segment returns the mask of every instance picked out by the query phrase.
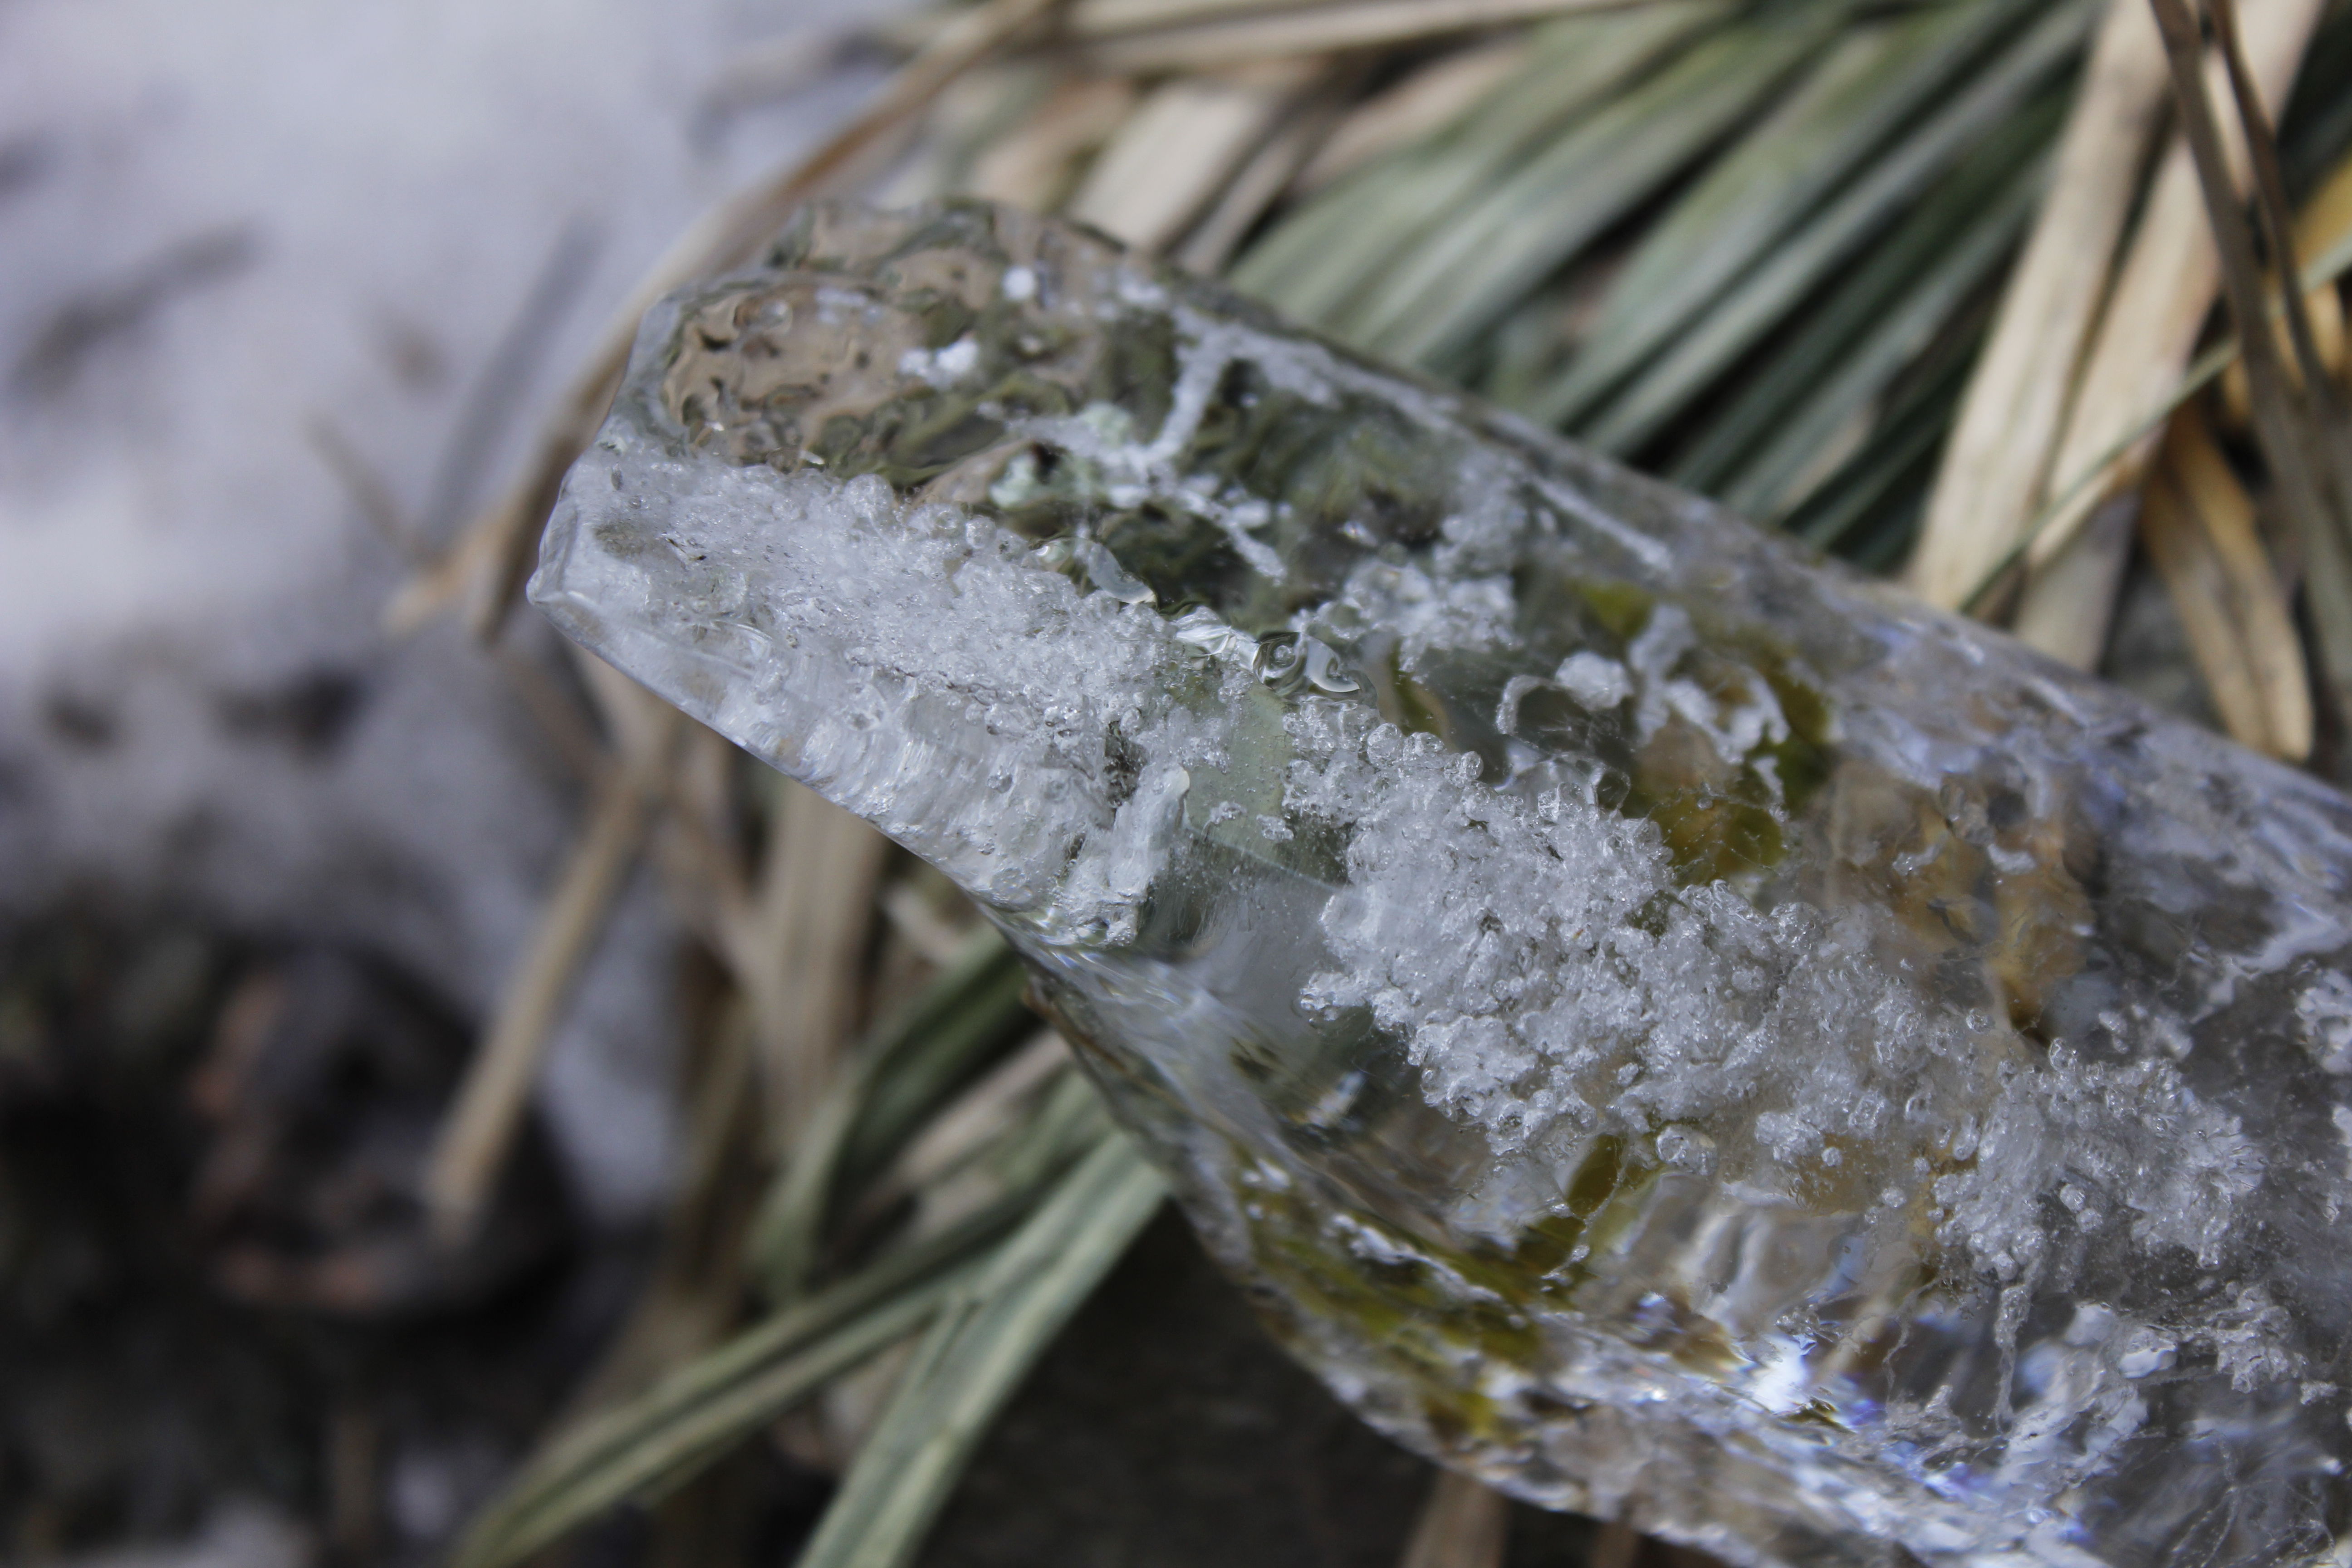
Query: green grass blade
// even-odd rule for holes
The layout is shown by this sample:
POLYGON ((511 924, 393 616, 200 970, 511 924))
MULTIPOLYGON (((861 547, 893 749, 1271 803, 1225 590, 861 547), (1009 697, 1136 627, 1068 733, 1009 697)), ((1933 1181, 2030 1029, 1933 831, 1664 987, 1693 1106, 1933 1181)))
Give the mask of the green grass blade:
POLYGON ((1959 236, 1953 249, 1911 292, 1866 342, 1844 358, 1834 376, 1800 404, 1776 437, 1723 489, 1722 499, 1735 509, 1763 521, 1774 521, 1802 501, 1811 488, 1801 485, 1803 471, 1838 429, 1864 410, 1915 360, 1962 301, 1991 278, 2014 251, 2031 216, 2033 191, 2029 188, 1991 214, 1973 232, 1959 236))
POLYGON ((901 1568, 910 1561, 988 1426, 1042 1352, 1149 1221, 1165 1193, 1163 1181, 1123 1135, 1112 1134, 1068 1175, 1032 1220, 1000 1249, 954 1319, 942 1316, 852 1466, 797 1568, 901 1568))
POLYGON ((1019 1002, 1025 979, 1017 961, 992 930, 983 930, 958 961, 933 981, 904 1011, 859 1045, 824 1092, 756 1213, 748 1244, 749 1270, 772 1302, 785 1302, 804 1289, 821 1256, 825 1223, 856 1177, 877 1168, 939 1100, 1027 1022, 1019 1002))
POLYGON ((1810 317, 1785 348, 1779 349, 1674 468, 1671 476, 1762 521, 1775 518, 1802 500, 1796 488, 1826 440, 1881 395, 1927 348, 1952 316, 2012 254, 2045 184, 2048 144, 2064 104, 2053 96, 2001 129, 1923 200, 1810 317))
POLYGON ((1518 300, 1756 111, 1803 60, 1824 44, 1843 17, 1842 5, 1817 5, 1727 25, 1560 137, 1523 166, 1481 191, 1477 197, 1401 258, 1360 304, 1333 323, 1343 337, 1393 360, 1439 365, 1506 314, 1518 300))
POLYGON ((1637 368, 1746 272, 1920 108, 2037 0, 1983 0, 1936 8, 1900 21, 1853 27, 1771 120, 1739 140, 1645 237, 1612 287, 1586 343, 1549 402, 1554 422, 1572 422, 1585 415, 1598 397, 1637 368))
POLYGON ((890 1255, 859 1274, 698 1357, 643 1394, 559 1437, 501 1491, 470 1526, 452 1560, 452 1568, 498 1568, 519 1561, 619 1502, 682 1479, 831 1379, 918 1329, 982 1265, 977 1256, 1017 1221, 1030 1199, 1025 1194, 942 1234, 890 1255))
POLYGON ((1228 269, 1234 285, 1301 321, 1330 327, 1365 287, 1424 237, 1449 225, 1458 207, 1615 90, 1704 28, 1720 24, 1731 8, 1721 0, 1669 0, 1631 10, 1568 17, 1540 31, 1526 63, 1482 105, 1422 143, 1370 163, 1280 221, 1228 269))
MULTIPOLYGON (((2096 11, 2078 0, 2054 7, 1952 99, 1879 160, 1790 238, 1609 405, 1602 418, 1581 435, 1602 449, 1622 455, 1635 450, 1693 402, 1918 194, 1923 184, 1963 154, 2075 57, 2096 11)), ((1551 417, 1559 403, 1556 394, 1538 405, 1538 416, 1551 417)))
POLYGON ((1809 543, 1872 570, 1891 565, 1908 545, 1933 476, 1935 457, 1945 437, 1981 340, 1980 331, 1930 369, 1909 396, 1882 420, 1864 446, 1786 520, 1784 527, 1809 543))

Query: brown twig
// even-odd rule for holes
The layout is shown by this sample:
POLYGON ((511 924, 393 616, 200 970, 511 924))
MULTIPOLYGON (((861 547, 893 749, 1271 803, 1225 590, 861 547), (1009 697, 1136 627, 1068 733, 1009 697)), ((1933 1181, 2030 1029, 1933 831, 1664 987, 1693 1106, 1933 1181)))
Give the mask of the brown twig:
MULTIPOLYGON (((2165 405, 2190 356, 2213 300, 2221 269, 2195 148, 2178 136, 2162 161, 2085 363, 2053 471, 2057 474, 2100 473, 2049 517, 2024 552, 2029 578, 2015 624, 2018 636, 2045 652, 2084 668, 2095 665, 2104 646, 2129 548, 2130 529, 2109 526, 2090 536, 2084 527, 2113 498, 2135 496, 2160 440, 2160 421, 2139 439, 2125 439, 2165 405)), ((2283 98, 2322 8, 2319 0, 2277 0, 2263 10, 2252 73, 2271 98, 2283 98)), ((2212 150, 2231 190, 2247 151, 2241 140, 2223 144, 2217 126, 2212 150)), ((2208 68, 2192 27, 2186 67, 2194 78, 2208 68)))
POLYGON ((2140 521, 2140 537, 2166 582, 2215 709, 2232 737, 2252 748, 2298 763, 2309 754, 2313 740, 2314 715, 2304 653, 2285 595, 2256 528, 2253 503, 2223 458, 2201 410, 2193 405, 2176 417, 2148 486, 2140 521))
POLYGON ((2294 222, 2286 195, 2273 127, 2245 63, 2234 0, 2209 0, 2209 6, 2248 144, 2268 254, 2281 279, 2285 318, 2303 378, 2302 394, 2310 407, 2337 425, 2342 421, 2342 403, 2324 361, 2303 291, 2292 286, 2296 263, 2294 222))
POLYGON ((1631 1568, 1639 1553, 1643 1539, 1631 1524, 1621 1519, 1606 1522, 1599 1531, 1588 1554, 1588 1568, 1631 1568))
MULTIPOLYGON (((2322 662, 2339 694, 2352 676, 2352 542, 2345 503, 2352 495, 2352 458, 2338 457, 2339 443, 2315 426, 2307 399, 2326 395, 2324 373, 2301 390, 2292 384, 2268 318, 2266 290, 2250 217, 2242 205, 2216 118, 2197 65, 2202 48, 2198 22, 2184 0, 2151 0, 2171 63, 2184 133, 2196 164, 2247 375, 2256 435, 2284 510, 2302 540, 2322 662)), ((2232 13, 2218 32, 2233 86, 2247 76, 2232 13)), ((2267 135, 2267 121, 2256 108, 2244 124, 2250 141, 2267 135)), ((2292 267, 2292 236, 2284 230, 2276 237, 2283 272, 2292 267)), ((2300 314, 2300 289, 2285 287, 2291 321, 2300 314)), ((2308 345, 2308 320, 2304 318, 2297 351, 2308 345)), ((2259 104, 2259 95, 2248 89, 2248 103, 2259 104)))
MULTIPOLYGON (((2294 417, 2300 405, 2289 383, 2275 337, 2269 330, 2263 279, 2253 229, 2243 208, 2220 126, 2204 87, 2200 26, 2186 0, 2151 0, 2171 67, 2184 139, 2193 159, 2220 262, 2221 284, 2239 331, 2242 357, 2252 393, 2258 437, 2292 513, 2326 527, 2324 494, 2305 438, 2294 417)), ((2244 74, 2231 29, 2226 37, 2229 74, 2234 81, 2244 74)), ((2289 318, 2300 316, 2295 290, 2289 289, 2289 318)), ((2259 127, 2251 121, 2245 127, 2250 141, 2259 127)))
POLYGON ((593 943, 637 852, 670 759, 667 745, 642 747, 609 774, 493 1016, 492 1025, 471 1064, 428 1163, 423 1190, 437 1234, 447 1245, 460 1244, 471 1236, 523 1121, 544 1048, 593 943))

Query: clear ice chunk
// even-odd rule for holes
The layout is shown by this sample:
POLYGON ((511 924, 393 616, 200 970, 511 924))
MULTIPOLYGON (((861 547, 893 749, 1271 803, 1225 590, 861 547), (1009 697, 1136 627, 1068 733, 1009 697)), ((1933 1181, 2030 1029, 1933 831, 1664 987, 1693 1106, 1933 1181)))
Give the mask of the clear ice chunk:
POLYGON ((1744 1563, 2256 1564, 2350 1557, 2352 984, 2352 805, 2327 787, 2197 731, 1454 394, 1365 362, 1085 231, 978 204, 887 215, 828 205, 803 213, 756 270, 685 289, 648 317, 610 423, 568 479, 530 593, 562 627, 672 701, 944 868, 1006 929, 1123 1116, 1159 1152, 1199 1228, 1293 1350, 1377 1426, 1535 1502, 1617 1516, 1744 1563))

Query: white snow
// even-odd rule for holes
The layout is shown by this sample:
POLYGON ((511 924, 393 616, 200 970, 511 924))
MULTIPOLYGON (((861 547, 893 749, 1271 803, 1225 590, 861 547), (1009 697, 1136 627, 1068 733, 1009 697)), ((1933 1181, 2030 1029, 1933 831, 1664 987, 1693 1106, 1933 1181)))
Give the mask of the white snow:
MULTIPOLYGON (((530 0, 495 5, 423 0, 304 7, 243 0, 22 0, 0 9, 0 898, 17 909, 89 879, 190 900, 284 931, 343 932, 389 947, 464 1005, 483 1007, 513 961, 561 847, 577 793, 491 666, 445 626, 399 644, 376 631, 376 609, 404 569, 322 457, 321 425, 375 470, 407 523, 436 546, 504 483, 547 401, 641 271, 707 205, 808 144, 870 85, 870 73, 820 70, 795 96, 761 107, 728 69, 745 47, 803 33, 820 61, 824 31, 877 8, 845 0, 530 0), (344 731, 310 748, 224 717, 264 710, 322 673, 355 692, 344 731)), ((545 1099, 588 1198, 613 1217, 646 1212, 668 1165, 667 921, 644 886, 620 910, 551 1059, 545 1099)))

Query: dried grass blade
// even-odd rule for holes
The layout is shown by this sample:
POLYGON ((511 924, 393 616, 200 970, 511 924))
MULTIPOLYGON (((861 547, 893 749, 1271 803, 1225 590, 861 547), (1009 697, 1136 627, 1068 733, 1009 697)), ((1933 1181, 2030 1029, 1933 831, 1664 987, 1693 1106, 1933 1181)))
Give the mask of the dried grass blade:
POLYGON ((1614 400, 1604 416, 1581 434, 1606 451, 1629 452, 1652 437, 1815 288, 1932 177, 2019 107, 2072 58, 2093 15, 2079 2, 2057 6, 1793 235, 1614 400))
POLYGON ((1132 113, 1139 95, 1134 84, 1123 78, 1091 78, 1066 82, 1055 89, 1026 121, 982 152, 973 163, 968 186, 973 195, 1037 211, 1052 210, 1071 192, 1081 158, 1108 142, 1132 113))
MULTIPOLYGON (((2058 475, 2077 475, 2134 427, 2170 392, 2186 364, 2219 282, 2219 265, 2192 152, 2177 135, 2160 166, 2089 353, 2052 470, 2058 475)), ((2102 468, 2101 479, 2045 523, 2026 548, 2028 570, 2039 570, 2066 546, 2074 530, 2108 495, 2135 483, 2154 447, 2145 437, 2102 468)), ((2263 25, 2253 40, 2257 75, 2274 97, 2282 93, 2321 10, 2319 0, 2278 0, 2257 14, 2263 25)), ((2244 155, 2242 139, 2231 138, 2231 163, 2242 165, 2244 155)))
POLYGON ((1990 339, 1974 374, 1945 451, 1917 548, 1906 572, 1911 588, 1931 603, 1956 609, 2021 537, 2050 465, 2076 367, 2090 334, 2165 100, 2167 79, 2161 46, 2144 0, 2112 0, 2059 148, 2055 174, 2034 229, 2005 292, 1990 339))
MULTIPOLYGON (((2053 471, 2079 473, 2160 405, 2188 363, 2221 279, 2221 263, 2194 146, 2178 135, 2157 174, 2148 201, 2089 353, 2053 471)), ((2155 449, 2153 435, 2133 442, 2037 532, 2025 550, 2027 579, 2014 629, 2034 647, 2087 668, 2103 647, 2126 555, 2105 539, 2070 571, 2055 570, 2084 522, 2109 497, 2136 488, 2155 449)), ((2323 7, 2320 0, 2274 0, 2255 15, 2257 26, 2249 35, 2252 74, 2270 100, 2283 99, 2323 7)), ((2248 153, 2242 135, 2227 136, 2214 126, 2221 175, 2235 185, 2244 178, 2248 153)), ((2209 91, 2205 78, 2223 68, 2216 62, 2174 77, 2209 91)), ((2276 352, 2267 337, 2252 352, 2276 352)), ((2168 0, 2157 0, 2160 22, 2168 0)))
POLYGON ((2223 457, 2202 414, 2193 406, 2176 417, 2145 495, 2139 531, 2180 616, 2195 661, 2228 731, 2242 744, 2293 762, 2309 756, 2315 718, 2303 651, 2280 581, 2257 533, 2253 503, 2223 457))
POLYGON ((1213 200, 1237 166, 1259 145, 1314 73, 1315 64, 1294 61, 1263 65, 1222 75, 1177 78, 1153 89, 1103 151, 1066 207, 1069 217, 1089 224, 1139 249, 1159 251, 1179 237, 1213 200))
MULTIPOLYGON (((2340 292, 2333 285, 2305 293, 2304 302, 2323 365, 2329 378, 2338 376, 2346 365, 2347 331, 2340 292)), ((2221 391, 2225 424, 2234 431, 2249 429, 2252 414, 2251 387, 2240 357, 2222 374, 2221 391)), ((2284 301, 2273 286, 2273 315, 2284 319, 2284 301)), ((2294 378, 2299 388, 2303 384, 2299 370, 2294 378)))
POLYGON ((1566 374, 1532 413, 1546 423, 1572 423, 1599 397, 1684 329, 1708 303, 1743 275, 1893 132, 1899 121, 2017 17, 2023 5, 2008 2, 1939 8, 1893 24, 1868 24, 1851 29, 1776 113, 1731 148, 1648 234, 1612 286, 1588 342, 1579 349, 1566 374))
MULTIPOLYGON (((2242 45, 2234 0, 2208 0, 2239 117, 2245 130, 2266 251, 2284 275, 2302 255, 2287 199, 2272 120, 2258 86, 2251 78, 2242 45)), ((2321 439, 2344 428, 2344 408, 2328 363, 2317 338, 2303 290, 2289 290, 2284 298, 2284 317, 2294 356, 2290 368, 2299 371, 2303 407, 2324 422, 2321 439)), ((2263 318, 2260 286, 2248 286, 2244 320, 2250 331, 2263 318)), ((2338 469, 2339 507, 2352 502, 2352 466, 2338 469)), ((2352 454, 2352 449, 2335 440, 2338 459, 2352 454)))
MULTIPOLYGON (((2028 551, 2042 533, 2099 486, 2110 467, 2124 460, 2137 447, 2160 432, 2181 407, 2224 375, 2239 361, 2240 344, 2234 334, 2199 356, 2142 418, 2120 433, 2116 439, 2053 487, 2049 497, 2012 549, 1992 564, 1960 603, 1959 608, 1973 615, 2024 561, 2028 551)), ((2300 286, 2308 293, 2352 273, 2352 233, 2347 233, 2300 273, 2300 286)))
POLYGON ((762 883, 736 965, 737 977, 752 999, 761 1048, 761 1067, 773 1136, 783 1138, 809 1111, 855 1019, 860 962, 872 929, 877 886, 888 842, 865 822, 798 784, 779 779, 771 847, 762 870, 762 883))
POLYGON ((2116 605, 2129 561, 2140 497, 2137 489, 2112 493, 2084 513, 2068 547, 2028 576, 2010 627, 2018 639, 2062 663, 2088 672, 2097 668, 2106 647, 2116 605))
POLYGON ((1218 272, 1248 233, 1292 184, 1301 169, 1327 140, 1344 107, 1344 93, 1351 91, 1362 74, 1360 67, 1347 66, 1327 72, 1321 88, 1291 105, 1275 130, 1234 173, 1171 255, 1177 264, 1202 276, 1218 272))
POLYGON ((943 1312, 841 1486, 811 1542, 798 1560, 798 1568, 900 1568, 911 1559, 988 1425, 1046 1345, 1150 1220, 1166 1193, 1163 1181, 1124 1136, 1114 1132, 1070 1173, 1025 1226, 999 1248, 960 1307, 943 1312))
POLYGON ((470 1063, 427 1163, 422 1192, 436 1235, 453 1246, 468 1238, 492 1191, 526 1113, 541 1057, 577 974, 638 851, 672 759, 678 718, 666 708, 659 742, 632 746, 604 783, 520 962, 500 997, 488 1030, 470 1063))
POLYGON ((1439 1470, 1399 1562, 1399 1568, 1501 1568, 1506 1559, 1509 1519, 1508 1503, 1503 1495, 1473 1477, 1449 1469, 1439 1470))
MULTIPOLYGON (((2315 576, 2340 574, 2352 549, 2352 430, 2340 392, 2322 361, 2298 288, 2283 289, 2284 311, 2303 384, 2294 384, 2266 319, 2265 294, 2248 216, 2237 204, 2231 169, 2202 92, 2202 79, 2186 65, 2192 47, 2179 5, 2159 2, 2157 9, 2182 100, 2184 132, 2192 147, 2221 258, 2225 293, 2241 338, 2256 434, 2284 510, 2296 525, 2315 576)), ((2261 80, 2249 66, 2235 7, 2227 0, 2209 0, 2249 155, 2266 247, 2284 269, 2295 247, 2265 100, 2284 98, 2284 88, 2261 80)), ((2336 710, 2352 695, 2352 620, 2315 612, 2314 623, 2336 710)))

